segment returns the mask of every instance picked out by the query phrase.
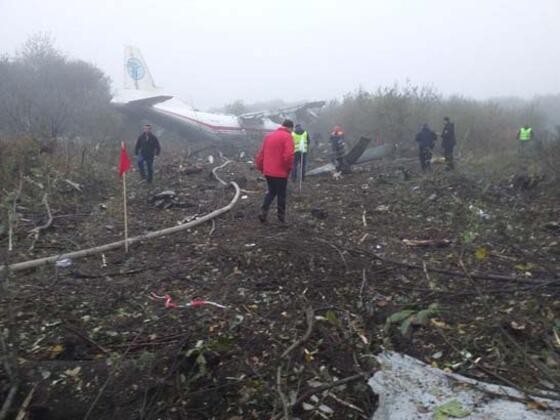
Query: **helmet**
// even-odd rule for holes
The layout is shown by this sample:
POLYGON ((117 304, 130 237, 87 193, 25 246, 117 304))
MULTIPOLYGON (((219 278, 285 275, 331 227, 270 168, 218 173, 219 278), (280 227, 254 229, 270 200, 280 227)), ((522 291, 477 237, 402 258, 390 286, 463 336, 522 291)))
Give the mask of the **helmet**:
POLYGON ((343 135, 343 133, 342 128, 338 125, 336 125, 333 129, 332 134, 335 135, 343 135))

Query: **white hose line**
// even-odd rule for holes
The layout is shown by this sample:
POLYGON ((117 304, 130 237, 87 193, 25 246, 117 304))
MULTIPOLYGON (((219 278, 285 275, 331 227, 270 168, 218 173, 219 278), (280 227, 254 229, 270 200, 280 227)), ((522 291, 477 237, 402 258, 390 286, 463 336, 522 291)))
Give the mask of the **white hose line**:
POLYGON ((219 177, 216 172, 218 170, 223 168, 229 164, 231 163, 231 161, 226 159, 226 161, 221 165, 214 168, 213 168, 212 172, 215 178, 223 185, 227 185, 227 182, 226 182, 219 177))

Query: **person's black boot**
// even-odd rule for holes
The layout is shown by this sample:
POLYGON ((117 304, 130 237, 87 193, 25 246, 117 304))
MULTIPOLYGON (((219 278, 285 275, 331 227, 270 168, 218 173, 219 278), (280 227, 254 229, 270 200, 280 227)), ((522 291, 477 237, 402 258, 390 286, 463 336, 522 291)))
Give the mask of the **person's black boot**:
POLYGON ((263 211, 258 216, 259 221, 264 224, 267 220, 267 213, 263 211))
POLYGON ((285 216, 282 215, 281 217, 279 214, 278 219, 278 220, 280 227, 288 227, 288 225, 285 219, 285 216))

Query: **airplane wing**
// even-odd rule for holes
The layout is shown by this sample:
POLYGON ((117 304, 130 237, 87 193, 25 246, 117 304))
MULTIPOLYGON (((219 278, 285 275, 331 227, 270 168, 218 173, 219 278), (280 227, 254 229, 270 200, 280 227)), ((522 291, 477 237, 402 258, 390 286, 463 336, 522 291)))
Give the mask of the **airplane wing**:
POLYGON ((325 105, 325 101, 314 101, 312 102, 307 102, 299 105, 282 108, 277 110, 265 111, 251 112, 240 115, 239 119, 246 120, 251 120, 267 118, 279 122, 286 118, 291 118, 300 121, 308 121, 317 117, 317 114, 313 111, 320 109, 325 105))

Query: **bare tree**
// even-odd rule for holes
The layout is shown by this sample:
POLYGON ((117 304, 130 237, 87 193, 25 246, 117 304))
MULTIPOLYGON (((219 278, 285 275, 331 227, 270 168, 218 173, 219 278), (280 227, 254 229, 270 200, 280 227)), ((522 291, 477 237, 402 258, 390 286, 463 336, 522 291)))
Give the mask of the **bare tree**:
POLYGON ((55 48, 52 39, 47 35, 39 34, 31 37, 23 46, 20 52, 13 58, 3 57, 0 61, 0 116, 1 128, 6 134, 32 137, 36 139, 51 139, 63 136, 72 137, 91 133, 100 122, 113 118, 109 107, 111 97, 109 79, 95 66, 80 60, 70 60, 55 48))

